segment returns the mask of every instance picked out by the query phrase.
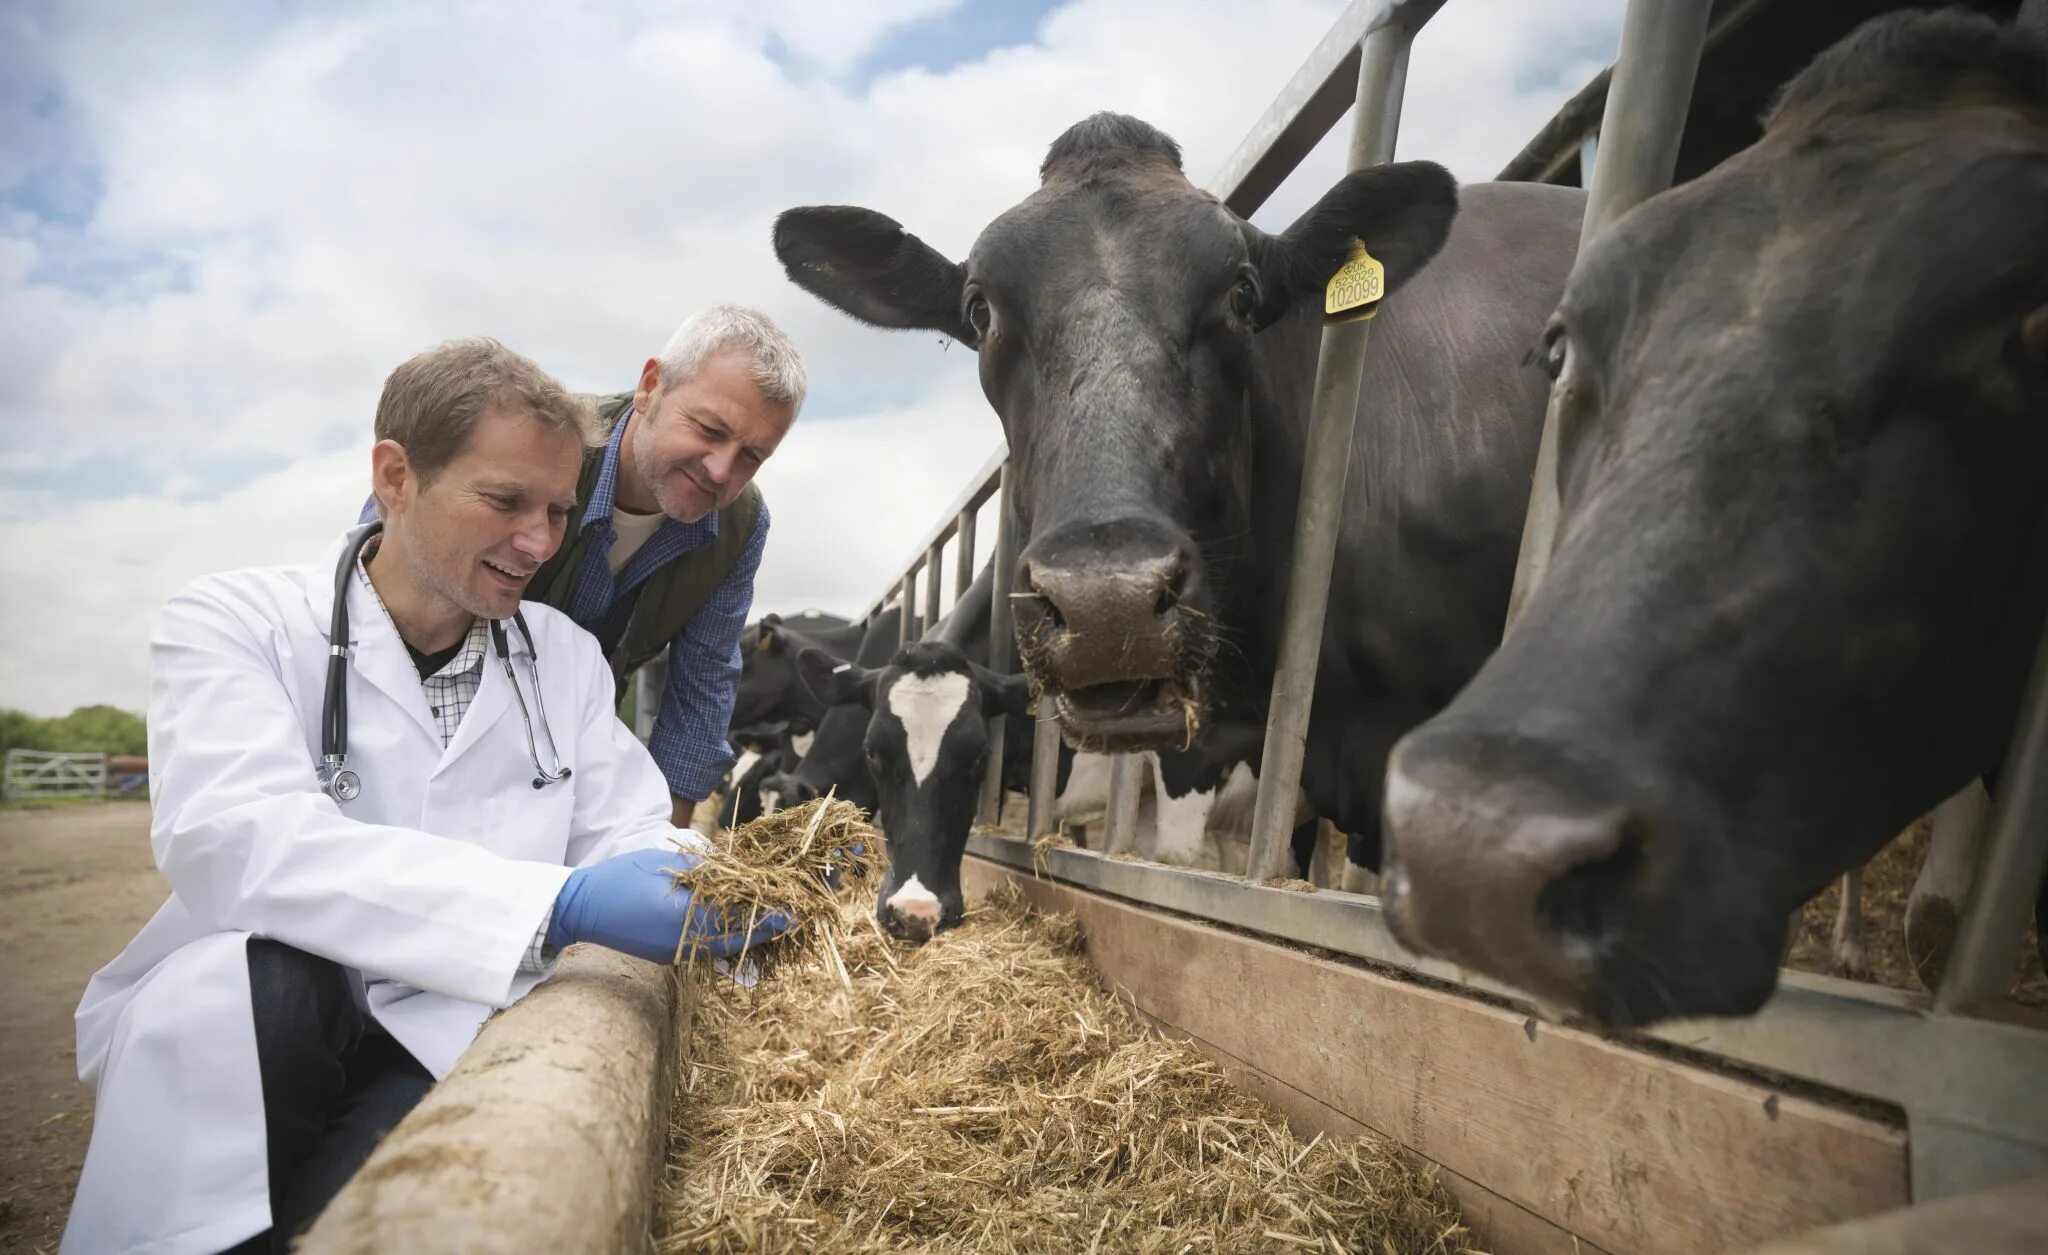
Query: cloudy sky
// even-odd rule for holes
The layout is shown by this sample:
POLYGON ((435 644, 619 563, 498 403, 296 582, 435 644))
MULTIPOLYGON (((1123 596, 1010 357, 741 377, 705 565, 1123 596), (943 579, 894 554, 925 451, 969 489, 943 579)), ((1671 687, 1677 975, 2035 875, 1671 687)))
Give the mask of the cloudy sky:
MULTIPOLYGON (((814 389, 798 427, 760 477, 776 520, 755 610, 860 609, 1001 440, 966 351, 928 335, 863 330, 786 283, 767 243, 773 214, 798 203, 856 203, 889 213, 956 258, 990 218, 1030 192, 1042 150, 1065 126, 1100 108, 1139 114, 1181 141, 1191 177, 1207 182, 1342 9, 1341 0, 591 0, 563 3, 276 0, 228 6, 188 0, 8 0, 0 13, 0 581, 0 705, 56 714, 90 701, 143 706, 149 617, 184 582, 211 569, 308 561, 351 519, 364 491, 371 416, 385 373, 410 354, 453 335, 495 335, 585 391, 622 390, 686 312, 717 300, 755 304, 791 329, 808 357, 814 389)), ((1465 180, 1490 177, 1615 52, 1623 0, 1452 0, 1415 45, 1399 155, 1441 160, 1465 180)), ((1341 173, 1342 124, 1257 219, 1280 227, 1341 173)))

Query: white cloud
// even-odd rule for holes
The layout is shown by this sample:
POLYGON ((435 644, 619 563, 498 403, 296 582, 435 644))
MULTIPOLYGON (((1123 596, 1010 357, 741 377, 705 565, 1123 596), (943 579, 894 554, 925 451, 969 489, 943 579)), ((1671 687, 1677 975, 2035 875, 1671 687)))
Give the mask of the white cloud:
MULTIPOLYGON (((97 165, 104 196, 83 228, 0 209, 0 475, 0 562, 15 593, 0 616, 0 703, 49 712, 96 699, 140 705, 142 629, 161 598, 195 574, 234 564, 307 558, 350 517, 360 483, 355 466, 384 373, 409 354, 447 336, 492 333, 587 390, 622 388, 683 314, 710 301, 739 299, 768 310, 805 346, 817 401, 763 477, 777 523, 757 606, 859 608, 1000 438, 963 349, 860 327, 788 285, 767 246, 772 215, 796 203, 855 203, 880 208, 957 257, 990 218, 1031 191, 1044 146, 1072 121, 1103 107, 1138 113, 1176 136, 1198 181, 1210 177, 1342 8, 1338 0, 1071 0, 1040 23, 1037 40, 943 70, 898 70, 855 85, 844 78, 908 23, 956 8, 956 0, 895 0, 875 5, 726 0, 679 9, 627 0, 571 6, 415 6, 384 0, 252 27, 211 6, 66 5, 32 43, 63 90, 78 152, 97 165), (93 284, 49 280, 77 252, 122 261, 93 284), (107 478, 158 487, 118 501, 70 499, 107 478)), ((1453 0, 1416 44, 1400 151, 1489 177, 1612 50, 1622 0, 1453 0)), ((1261 215, 1285 222, 1339 173, 1343 124, 1261 215)))

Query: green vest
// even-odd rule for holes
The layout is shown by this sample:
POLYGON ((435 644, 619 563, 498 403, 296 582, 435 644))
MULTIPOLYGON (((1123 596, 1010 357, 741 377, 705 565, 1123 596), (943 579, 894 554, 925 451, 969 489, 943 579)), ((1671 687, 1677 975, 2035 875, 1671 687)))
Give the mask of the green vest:
MULTIPOLYGON (((709 544, 673 559, 647 577, 624 627, 598 637, 613 670, 619 701, 624 699, 626 679, 639 667, 661 655, 735 567, 757 524, 763 500, 757 486, 750 483, 736 499, 718 512, 716 536, 709 544)), ((553 557, 538 570, 529 586, 527 598, 567 612, 590 539, 582 530, 582 509, 570 513, 563 542, 553 557)), ((585 453, 577 491, 579 504, 587 506, 601 471, 607 443, 600 443, 585 453)), ((593 399, 600 425, 599 438, 607 442, 617 420, 631 402, 631 392, 593 399)))

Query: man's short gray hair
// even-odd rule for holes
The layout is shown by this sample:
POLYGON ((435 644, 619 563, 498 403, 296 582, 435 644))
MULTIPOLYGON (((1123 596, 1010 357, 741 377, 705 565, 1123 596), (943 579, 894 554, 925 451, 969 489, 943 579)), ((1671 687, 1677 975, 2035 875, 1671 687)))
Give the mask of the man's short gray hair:
POLYGON ((807 373, 794 341, 765 315, 751 308, 718 304, 691 315, 676 330, 659 356, 662 385, 672 386, 691 377, 713 353, 733 349, 747 355, 754 380, 767 401, 800 410, 807 388, 807 373))

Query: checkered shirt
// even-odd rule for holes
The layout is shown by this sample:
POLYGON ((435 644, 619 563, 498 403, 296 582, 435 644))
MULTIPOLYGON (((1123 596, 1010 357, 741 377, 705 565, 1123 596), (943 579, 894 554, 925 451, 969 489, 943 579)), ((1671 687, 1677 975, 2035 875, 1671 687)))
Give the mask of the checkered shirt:
MULTIPOLYGON (((451 743, 480 686, 484 662, 489 652, 489 620, 479 617, 475 619, 456 654, 434 674, 422 679, 426 700, 444 749, 451 743)), ((544 943, 552 917, 552 911, 529 944, 518 968, 523 973, 545 972, 554 956, 544 943)), ((368 553, 358 563, 359 578, 372 599, 389 620, 390 615, 367 574, 368 553)))

